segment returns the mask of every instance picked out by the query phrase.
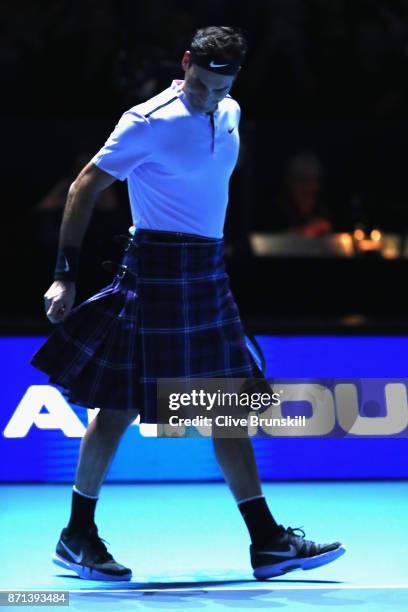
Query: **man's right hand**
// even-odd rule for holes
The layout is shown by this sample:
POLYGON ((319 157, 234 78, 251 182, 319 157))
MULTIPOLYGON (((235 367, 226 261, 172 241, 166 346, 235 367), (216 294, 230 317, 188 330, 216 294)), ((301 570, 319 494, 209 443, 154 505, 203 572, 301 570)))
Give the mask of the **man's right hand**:
POLYGON ((54 324, 63 321, 69 314, 73 306, 75 299, 75 283, 72 281, 55 280, 44 296, 45 309, 48 319, 54 324))

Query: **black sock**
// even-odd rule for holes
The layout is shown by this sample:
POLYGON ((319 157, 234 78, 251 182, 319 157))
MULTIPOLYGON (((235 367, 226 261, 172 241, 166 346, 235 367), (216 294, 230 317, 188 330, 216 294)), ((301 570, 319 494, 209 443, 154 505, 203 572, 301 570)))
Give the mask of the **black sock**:
POLYGON ((87 530, 91 527, 95 526, 94 518, 96 505, 98 498, 87 497, 74 490, 72 496, 71 516, 67 528, 69 532, 82 532, 87 530))
POLYGON ((248 529, 252 543, 257 546, 265 544, 269 540, 274 538, 279 530, 279 526, 272 515, 267 505, 265 498, 263 496, 240 502, 239 501, 238 506, 248 529))

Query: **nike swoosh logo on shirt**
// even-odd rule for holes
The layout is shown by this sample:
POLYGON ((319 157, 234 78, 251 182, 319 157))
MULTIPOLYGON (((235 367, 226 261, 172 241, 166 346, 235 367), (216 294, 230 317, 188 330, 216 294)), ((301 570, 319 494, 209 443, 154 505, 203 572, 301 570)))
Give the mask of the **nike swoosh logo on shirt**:
POLYGON ((83 550, 81 550, 79 555, 76 555, 70 548, 66 546, 62 540, 60 540, 60 541, 62 545, 76 563, 80 563, 82 561, 83 557, 83 550))
POLYGON ((234 131, 235 127, 234 127, 230 129, 228 129, 228 133, 230 134, 234 131))
POLYGON ((229 65, 227 64, 218 64, 213 62, 215 61, 211 61, 210 63, 210 67, 216 68, 221 67, 225 67, 229 65))
POLYGON ((263 550, 259 553, 265 555, 263 554, 272 555, 286 557, 293 557, 297 555, 297 551, 293 545, 290 545, 290 547, 288 551, 279 551, 263 550))

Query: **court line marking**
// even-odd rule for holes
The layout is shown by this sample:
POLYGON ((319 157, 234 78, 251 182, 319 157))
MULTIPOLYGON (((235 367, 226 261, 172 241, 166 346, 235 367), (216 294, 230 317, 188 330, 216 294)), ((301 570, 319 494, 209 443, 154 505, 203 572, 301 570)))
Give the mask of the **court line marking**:
POLYGON ((324 585, 292 585, 294 586, 278 585, 274 586, 270 583, 261 581, 253 586, 233 587, 192 587, 170 588, 138 588, 118 589, 85 589, 68 589, 64 588, 46 589, 28 589, 14 588, 0 589, 0 592, 18 591, 21 592, 50 592, 63 591, 73 593, 105 593, 152 592, 174 592, 197 591, 205 592, 212 591, 226 591, 269 590, 273 591, 294 590, 321 590, 325 589, 350 590, 354 589, 357 590, 404 589, 408 589, 408 584, 364 585, 366 584, 348 585, 334 585, 330 584, 324 585))

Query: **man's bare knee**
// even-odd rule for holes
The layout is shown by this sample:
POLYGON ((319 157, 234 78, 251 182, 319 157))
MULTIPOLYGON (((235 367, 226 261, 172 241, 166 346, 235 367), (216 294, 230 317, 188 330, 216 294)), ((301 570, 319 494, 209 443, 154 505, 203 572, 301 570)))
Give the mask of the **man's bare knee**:
POLYGON ((131 425, 138 415, 139 414, 137 410, 119 410, 101 409, 98 414, 96 418, 97 422, 97 426, 106 429, 114 430, 118 430, 124 429, 131 425))

